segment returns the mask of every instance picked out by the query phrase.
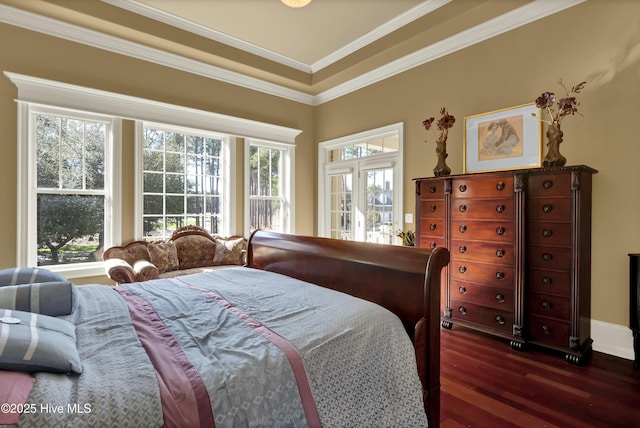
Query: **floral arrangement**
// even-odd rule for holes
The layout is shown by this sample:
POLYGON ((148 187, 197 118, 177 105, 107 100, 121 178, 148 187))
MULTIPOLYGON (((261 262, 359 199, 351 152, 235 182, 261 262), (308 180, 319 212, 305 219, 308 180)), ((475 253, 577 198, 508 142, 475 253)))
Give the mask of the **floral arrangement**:
POLYGON ((399 230, 398 231, 396 236, 402 239, 402 242, 403 246, 415 246, 415 232, 412 230, 405 231, 399 230))
POLYGON ((560 79, 559 83, 565 91, 565 97, 556 101, 555 93, 551 92, 544 92, 535 100, 536 106, 541 109, 546 110, 550 117, 550 121, 545 121, 545 122, 559 126, 564 117, 578 113, 578 106, 580 105, 576 98, 575 94, 580 93, 584 88, 587 82, 582 82, 568 89, 560 79))
MULTIPOLYGON (((448 134, 448 130, 454 125, 456 118, 452 115, 450 115, 445 107, 442 107, 440 110, 441 117, 437 123, 437 127, 440 131, 440 134, 436 142, 446 142, 448 134)), ((422 124, 427 131, 429 131, 435 119, 434 116, 423 121, 422 124)))

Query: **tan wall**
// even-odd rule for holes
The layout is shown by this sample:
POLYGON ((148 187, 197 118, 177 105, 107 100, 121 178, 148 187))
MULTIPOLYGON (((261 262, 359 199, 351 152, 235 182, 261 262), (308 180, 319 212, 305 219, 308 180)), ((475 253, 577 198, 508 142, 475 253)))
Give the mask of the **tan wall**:
POLYGON ((561 78, 571 85, 587 79, 587 87, 579 97, 581 116, 570 117, 562 124, 565 136, 561 151, 568 159, 568 164, 586 164, 600 171, 594 176, 592 256, 592 318, 621 325, 628 324, 628 252, 640 252, 640 190, 636 189, 640 182, 640 141, 636 127, 640 117, 640 3, 632 1, 589 1, 558 14, 489 40, 320 106, 316 110, 316 141, 322 141, 401 121, 405 124, 404 185, 405 212, 414 213, 414 190, 412 178, 432 176, 436 162, 434 137, 422 128, 421 121, 430 116, 438 116, 440 107, 445 105, 458 120, 448 137, 448 163, 454 173, 463 173, 463 139, 464 117, 531 102, 544 90, 561 91, 557 83, 561 78))
MULTIPOLYGON (((436 163, 433 140, 420 125, 427 116, 436 116, 443 105, 459 120, 449 135, 448 162, 454 173, 462 173, 463 117, 530 102, 543 90, 560 90, 556 82, 561 78, 571 84, 587 79, 587 87, 579 99, 583 116, 570 117, 564 123, 565 141, 561 148, 570 164, 586 164, 600 171, 594 178, 592 295, 592 318, 625 326, 628 320, 628 253, 640 251, 640 217, 640 192, 634 188, 640 183, 640 142, 634 127, 640 115, 640 3, 633 0, 591 1, 453 54, 315 108, 31 32, 0 24, 0 70, 4 70, 152 99, 300 129, 304 131, 297 139, 296 160, 296 233, 311 234, 316 230, 316 146, 318 142, 402 121, 405 125, 405 212, 414 212, 412 177, 430 176, 436 163)), ((0 221, 5 227, 0 246, 0 268, 15 265, 16 183, 16 89, 4 76, 0 76, 0 143, 3 155, 0 159, 0 221)), ((133 125, 125 122, 125 165, 124 214, 124 239, 133 238, 133 125)))
MULTIPOLYGON (((6 71, 130 95, 303 130, 296 140, 296 160, 299 171, 315 171, 315 150, 313 142, 313 111, 312 107, 175 70, 6 25, 0 23, 0 72, 6 71)), ((4 75, 0 74, 0 145, 2 152, 0 159, 0 223, 5 226, 0 243, 0 268, 16 266, 16 226, 17 152, 16 148, 17 130, 17 89, 4 75)), ((134 193, 134 122, 125 119, 123 128, 123 243, 133 239, 134 193)), ((315 173, 297 176, 295 188, 296 218, 295 231, 304 234, 313 234, 315 230, 315 173)), ((243 221, 243 146, 241 138, 238 143, 236 176, 238 196, 236 209, 237 234, 241 234, 243 221)), ((73 280, 78 283, 106 281, 106 277, 73 280)))

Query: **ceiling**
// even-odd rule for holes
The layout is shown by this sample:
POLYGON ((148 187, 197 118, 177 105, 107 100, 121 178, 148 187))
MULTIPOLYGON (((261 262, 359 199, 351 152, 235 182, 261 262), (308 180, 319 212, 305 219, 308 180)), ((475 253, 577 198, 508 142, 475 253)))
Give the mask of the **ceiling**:
POLYGON ((582 0, 314 0, 304 8, 290 8, 274 0, 0 0, 0 21, 120 54, 311 105, 318 105, 382 80, 497 36, 586 1, 582 0))
POLYGON ((177 26, 181 24, 210 31, 210 36, 246 44, 247 49, 253 47, 310 67, 346 47, 368 35, 377 37, 384 34, 384 25, 390 25, 388 32, 449 2, 449 0, 425 1, 417 0, 314 0, 304 8, 290 8, 278 0, 138 0, 115 1, 102 0, 108 3, 152 17, 177 26))

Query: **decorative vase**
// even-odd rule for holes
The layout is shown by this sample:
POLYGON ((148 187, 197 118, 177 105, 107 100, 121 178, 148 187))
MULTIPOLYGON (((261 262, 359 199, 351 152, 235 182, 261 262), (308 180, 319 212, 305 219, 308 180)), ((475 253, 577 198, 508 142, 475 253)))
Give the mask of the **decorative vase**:
POLYGON ((548 127, 546 132, 547 140, 548 138, 547 145, 548 149, 546 154, 543 159, 543 167, 555 167, 564 166, 566 163, 566 159, 559 151, 559 147, 563 140, 563 132, 561 131, 559 123, 551 123, 548 127))
POLYGON ((446 159, 448 155, 446 151, 446 139, 447 138, 436 140, 436 152, 438 159, 437 164, 433 171, 436 177, 449 175, 451 173, 451 169, 446 165, 446 159))

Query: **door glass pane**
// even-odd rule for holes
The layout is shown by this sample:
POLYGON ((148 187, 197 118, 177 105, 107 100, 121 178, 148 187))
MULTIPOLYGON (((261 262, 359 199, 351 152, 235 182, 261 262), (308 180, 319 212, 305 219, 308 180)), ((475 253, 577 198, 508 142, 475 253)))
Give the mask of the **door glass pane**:
POLYGON ((353 232, 352 194, 352 173, 335 175, 330 176, 330 238, 350 240, 354 239, 353 232))
POLYGON ((366 227, 366 242, 392 244, 394 235, 393 230, 393 202, 392 198, 393 186, 393 168, 369 170, 366 173, 366 213, 365 217, 366 227))

